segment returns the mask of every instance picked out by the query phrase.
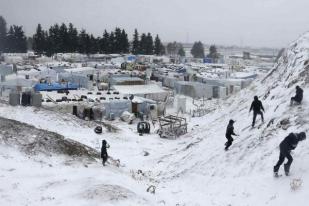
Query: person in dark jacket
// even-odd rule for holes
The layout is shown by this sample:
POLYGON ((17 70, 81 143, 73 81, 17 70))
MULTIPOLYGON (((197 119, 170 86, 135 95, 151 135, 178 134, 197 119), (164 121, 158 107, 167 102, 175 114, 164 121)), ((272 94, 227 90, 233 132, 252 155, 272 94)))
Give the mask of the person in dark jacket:
POLYGON ((103 166, 105 166, 105 164, 108 158, 107 148, 111 147, 108 145, 110 144, 107 144, 106 140, 102 140, 101 154, 102 162, 103 166))
POLYGON ((281 142, 279 146, 280 148, 280 152, 279 159, 277 163, 274 167, 273 169, 275 177, 278 177, 278 171, 282 163, 283 163, 286 157, 288 160, 289 161, 285 164, 284 165, 284 169, 285 173, 287 176, 289 175, 290 167, 292 163, 293 159, 290 153, 291 153, 291 150, 293 150, 296 148, 299 141, 302 141, 306 139, 306 135, 305 132, 302 132, 298 133, 291 133, 281 142))
POLYGON ((249 112, 250 113, 253 109, 253 118, 252 127, 254 127, 256 119, 256 117, 259 113, 260 116, 261 114, 262 122, 264 122, 264 119, 262 111, 265 112, 264 108, 261 101, 259 100, 257 96, 254 96, 254 100, 251 105, 249 112))
POLYGON ((235 121, 231 119, 230 121, 229 119, 229 123, 226 130, 226 135, 225 135, 228 141, 225 144, 225 150, 229 150, 228 149, 232 144, 233 140, 232 135, 238 136, 238 135, 234 133, 234 127, 233 125, 235 121))
POLYGON ((291 98, 291 104, 292 106, 294 102, 297 102, 295 103, 300 104, 303 98, 303 90, 298 86, 296 86, 296 94, 295 96, 291 98))

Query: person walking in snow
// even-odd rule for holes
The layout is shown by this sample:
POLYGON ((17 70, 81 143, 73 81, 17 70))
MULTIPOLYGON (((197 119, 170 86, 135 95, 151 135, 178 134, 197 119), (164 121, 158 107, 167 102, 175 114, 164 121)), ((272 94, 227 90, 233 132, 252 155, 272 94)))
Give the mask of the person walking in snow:
POLYGON ((262 111, 265 112, 264 108, 261 101, 259 100, 257 96, 254 96, 254 101, 252 102, 249 112, 250 113, 252 109, 253 111, 253 118, 252 127, 254 127, 256 119, 256 117, 259 113, 260 116, 261 114, 262 122, 264 122, 264 119, 262 111))
POLYGON ((293 150, 296 148, 299 141, 302 141, 306 139, 306 134, 305 132, 301 132, 299 133, 291 133, 281 142, 279 146, 280 148, 280 152, 279 159, 277 163, 274 167, 273 170, 275 178, 276 177, 278 177, 278 171, 282 163, 283 163, 286 157, 288 160, 289 161, 285 164, 284 165, 284 169, 285 173, 287 176, 289 175, 290 167, 292 163, 293 159, 290 153, 291 153, 291 150, 293 150))
POLYGON ((296 94, 295 96, 291 98, 291 100, 290 104, 293 105, 295 101, 297 104, 301 104, 301 102, 303 98, 303 91, 297 84, 296 89, 296 94))
POLYGON ((108 145, 110 144, 107 144, 106 140, 102 140, 101 154, 102 162, 103 166, 105 166, 105 164, 108 158, 107 148, 111 147, 108 145))
POLYGON ((226 135, 225 135, 228 141, 225 144, 225 150, 229 150, 228 149, 232 144, 233 140, 232 135, 238 136, 238 135, 234 133, 234 127, 233 125, 235 121, 231 119, 230 121, 229 119, 229 123, 226 130, 226 135))

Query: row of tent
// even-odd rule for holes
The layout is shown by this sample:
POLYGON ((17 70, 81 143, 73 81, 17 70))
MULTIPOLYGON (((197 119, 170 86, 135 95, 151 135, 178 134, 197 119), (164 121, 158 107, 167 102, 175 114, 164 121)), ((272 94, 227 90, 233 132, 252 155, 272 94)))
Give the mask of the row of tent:
POLYGON ((16 92, 11 92, 9 95, 9 104, 13 106, 21 105, 24 106, 33 106, 40 107, 42 103, 42 96, 40 93, 28 92, 24 92, 20 93, 16 92))

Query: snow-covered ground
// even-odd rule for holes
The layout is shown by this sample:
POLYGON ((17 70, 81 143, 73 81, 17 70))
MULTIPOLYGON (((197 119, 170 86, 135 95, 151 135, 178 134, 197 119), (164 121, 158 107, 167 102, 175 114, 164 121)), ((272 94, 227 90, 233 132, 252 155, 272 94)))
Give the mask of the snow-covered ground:
MULTIPOLYGON (((300 143, 294 154, 295 159, 292 165, 292 176, 279 179, 274 179, 272 175, 272 169, 278 158, 279 153, 278 146, 282 139, 291 132, 308 131, 309 98, 307 94, 308 75, 309 43, 309 34, 307 33, 294 43, 286 52, 272 72, 265 79, 261 79, 248 88, 227 100, 222 107, 212 114, 194 121, 199 122, 199 128, 187 134, 194 138, 178 149, 158 166, 166 168, 162 175, 161 188, 159 186, 158 191, 168 189, 166 199, 182 200, 182 204, 189 205, 299 205, 306 205, 306 198, 309 194, 308 177, 309 145, 306 141, 300 143), (266 111, 265 116, 265 123, 260 128, 250 129, 252 115, 247 115, 254 95, 258 95, 263 102, 266 111), (241 137, 236 137, 233 145, 229 152, 224 152, 225 129, 229 119, 236 119, 235 128, 241 137), (304 88, 304 100, 301 106, 289 107, 290 97, 295 94, 295 88, 297 84, 304 88), (302 185, 298 191, 291 191, 291 185, 296 179, 301 179, 302 185), (280 122, 286 119, 290 120, 287 125, 281 125, 280 122)), ((256 125, 260 125, 259 119, 256 125)))
POLYGON ((118 169, 109 167, 108 169, 102 168, 101 164, 89 164, 86 168, 83 164, 77 163, 66 165, 62 163, 61 158, 57 157, 52 158, 44 156, 30 157, 24 154, 1 145, 0 154, 0 160, 1 164, 0 175, 1 182, 0 189, 0 204, 8 206, 11 205, 114 205, 121 202, 121 205, 147 205, 148 199, 152 199, 149 194, 144 192, 141 185, 127 174, 118 169))
MULTIPOLYGON (((97 135, 93 130, 97 124, 80 120, 71 115, 65 115, 55 112, 32 108, 33 107, 12 107, 5 105, 1 105, 0 110, 1 116, 30 124, 40 129, 44 129, 61 134, 68 138, 75 140, 92 147, 99 151, 101 140, 105 138, 111 146, 109 154, 112 158, 121 160, 119 168, 111 164, 103 168, 100 161, 87 163, 87 167, 82 163, 74 161, 72 165, 67 165, 67 162, 73 161, 71 157, 55 156, 51 157, 44 155, 33 156, 27 155, 5 145, 1 145, 0 163, 0 176, 5 183, 0 185, 0 195, 3 195, 0 201, 1 206, 10 204, 15 205, 65 205, 69 204, 86 205, 101 205, 103 200, 104 205, 114 205, 118 203, 121 205, 153 205, 149 200, 156 197, 145 191, 149 186, 156 183, 151 178, 156 175, 155 171, 150 171, 153 161, 152 159, 162 155, 163 151, 169 150, 169 145, 177 143, 175 142, 166 140, 160 139, 156 135, 140 136, 135 132, 137 130, 132 126, 121 122, 117 123, 123 128, 118 132, 114 133, 108 133, 105 128, 102 135, 97 135), (143 174, 137 174, 138 170, 142 170, 143 174), (145 152, 149 152, 149 156, 144 156, 145 152)), ((30 137, 32 132, 28 132, 30 137)))
POLYGON ((307 205, 306 201, 309 194, 309 145, 308 140, 301 142, 293 153, 294 161, 291 167, 291 176, 275 179, 272 174, 273 166, 279 158, 278 144, 291 132, 306 131, 308 136, 309 106, 308 86, 309 78, 309 32, 291 44, 272 71, 264 78, 257 80, 251 86, 226 100, 218 101, 217 109, 203 117, 189 119, 189 133, 175 140, 160 139, 155 133, 149 135, 139 136, 136 132, 136 126, 117 121, 111 123, 120 129, 112 134, 105 129, 102 135, 97 135, 92 131, 96 124, 78 119, 70 115, 28 107, 13 107, 0 104, 0 116, 33 125, 37 128, 59 133, 65 137, 78 141, 99 151, 101 139, 106 139, 111 146, 109 153, 114 159, 120 159, 120 168, 113 164, 103 167, 99 161, 87 163, 87 167, 81 162, 74 161, 70 164, 64 164, 73 157, 60 155, 49 157, 43 154, 32 156, 22 153, 16 147, 0 144, 0 205, 7 205, 184 205, 188 206, 195 205, 251 205, 255 206, 266 205, 307 205), (260 124, 259 116, 256 124, 261 127, 251 129, 252 114, 247 114, 254 95, 260 96, 265 108, 265 124, 260 124), (229 151, 224 152, 225 130, 229 119, 236 119, 235 130, 241 135, 236 138, 229 151), (290 97, 294 95, 296 84, 304 88, 303 105, 289 107, 290 97), (147 193, 146 189, 151 185, 157 186, 155 194, 147 193), (291 184, 302 181, 302 184, 296 190, 292 190, 291 184), (137 170, 143 170, 139 175, 137 170))

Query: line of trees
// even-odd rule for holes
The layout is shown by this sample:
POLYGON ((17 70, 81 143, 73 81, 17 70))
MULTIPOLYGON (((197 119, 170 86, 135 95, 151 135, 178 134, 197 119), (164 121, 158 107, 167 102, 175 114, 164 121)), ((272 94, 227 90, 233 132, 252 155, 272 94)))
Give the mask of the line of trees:
POLYGON ((33 37, 32 49, 36 52, 40 54, 44 54, 51 55, 55 53, 70 53, 77 52, 85 54, 104 53, 129 53, 129 45, 128 36, 124 29, 117 28, 113 31, 109 33, 105 30, 102 37, 95 37, 91 34, 88 34, 83 28, 79 33, 71 22, 68 26, 63 23, 60 25, 56 24, 50 27, 48 30, 44 31, 39 23, 37 27, 36 32, 33 37))
POLYGON ((133 37, 132 46, 132 50, 130 51, 134 54, 138 54, 153 55, 153 54, 158 55, 164 55, 165 53, 165 48, 160 39, 158 35, 156 35, 155 39, 153 42, 153 38, 150 33, 142 33, 140 37, 137 29, 135 29, 133 37))
POLYGON ((7 24, 5 20, 1 15, 0 17, 0 53, 8 52, 9 53, 23 53, 27 52, 27 39, 22 28, 22 26, 12 25, 9 27, 9 31, 7 28, 7 24))
MULTIPOLYGON (((5 19, 0 15, 0 53, 6 52, 11 53, 22 53, 27 52, 27 48, 30 43, 33 50, 39 54, 45 54, 49 56, 55 53, 72 53, 77 52, 85 54, 89 54, 102 53, 106 54, 119 53, 128 53, 150 55, 165 55, 163 54, 185 56, 185 52, 182 44, 175 42, 168 43, 165 49, 158 35, 156 35, 154 40, 151 33, 142 33, 141 36, 135 28, 132 41, 130 45, 128 38, 128 35, 125 30, 117 27, 114 31, 109 32, 105 30, 101 37, 95 37, 84 30, 78 31, 71 22, 67 25, 63 23, 61 25, 55 24, 45 31, 39 23, 36 29, 36 33, 28 39, 25 35, 22 26, 12 25, 7 30, 7 25, 5 19)), ((202 42, 199 41, 194 43, 190 53, 196 58, 205 58, 204 46, 202 42)), ((215 45, 211 45, 207 57, 216 60, 219 58, 219 54, 215 45)))
POLYGON ((104 31, 103 35, 100 37, 95 37, 91 34, 88 34, 84 29, 79 32, 71 22, 67 27, 63 22, 60 26, 56 24, 50 27, 48 31, 44 31, 39 23, 37 27, 36 32, 33 36, 33 50, 38 53, 43 54, 51 55, 55 53, 66 52, 77 52, 85 54, 104 53, 104 54, 121 53, 127 53, 152 55, 153 54, 159 55, 164 54, 165 49, 158 35, 156 35, 154 42, 151 33, 147 34, 143 33, 140 38, 136 28, 133 37, 132 47, 130 49, 130 45, 126 31, 124 29, 116 28, 111 32, 104 31))
POLYGON ((129 42, 128 35, 125 30, 117 27, 114 31, 109 32, 105 30, 102 36, 96 37, 94 35, 87 33, 85 29, 78 31, 71 22, 67 26, 65 23, 52 25, 49 29, 45 30, 42 28, 41 24, 38 24, 35 34, 31 37, 27 39, 21 26, 14 25, 7 29, 7 25, 5 19, 0 15, 0 53, 22 53, 27 52, 27 46, 32 48, 37 54, 45 54, 49 56, 55 53, 79 52, 84 54, 105 53, 103 54, 120 53, 127 53, 151 55, 155 54, 157 55, 161 55, 165 54, 165 48, 157 34, 154 40, 150 33, 142 33, 140 36, 136 28, 133 37, 132 45, 129 42))

